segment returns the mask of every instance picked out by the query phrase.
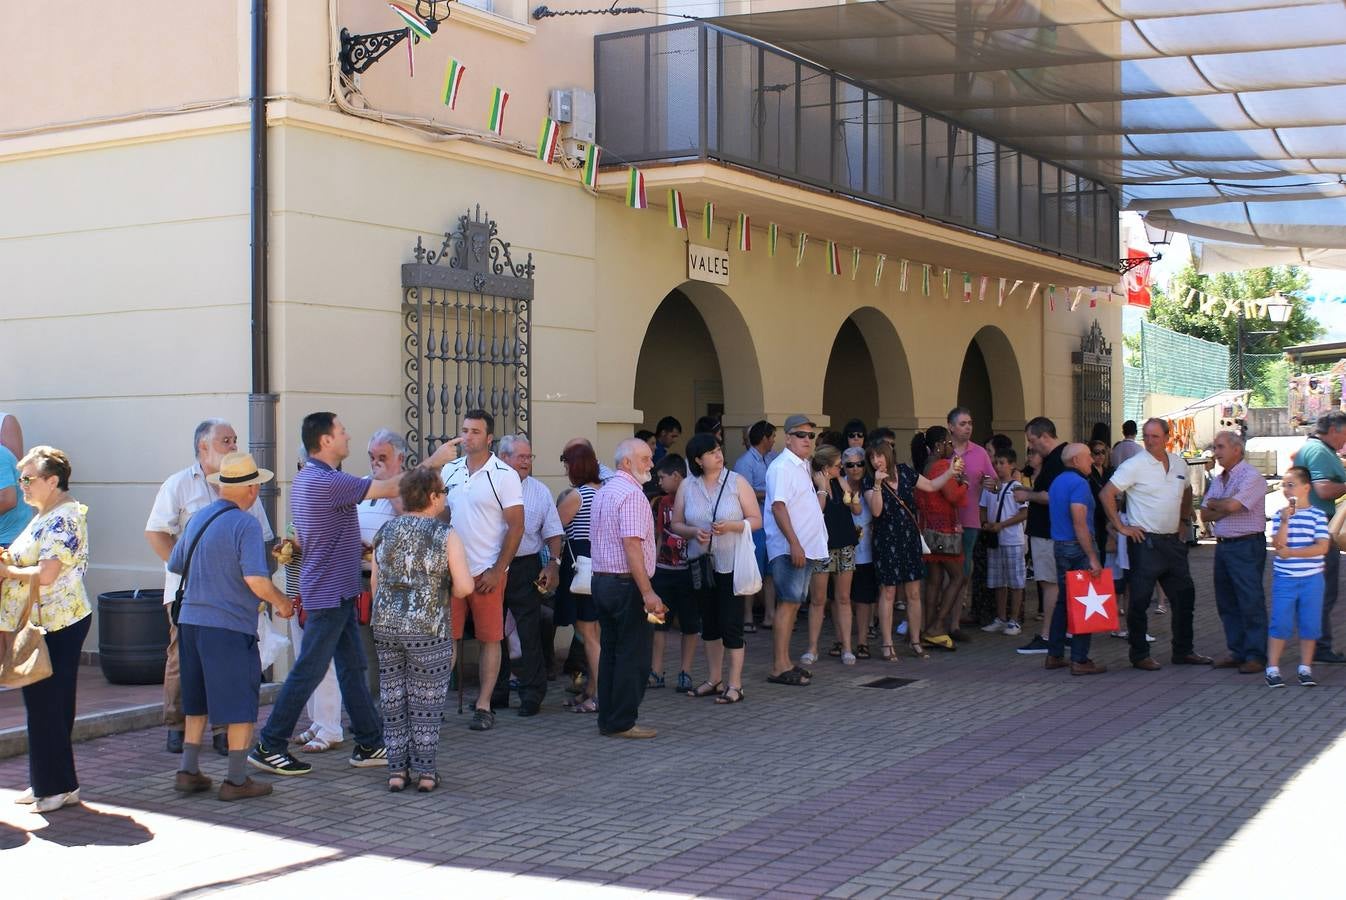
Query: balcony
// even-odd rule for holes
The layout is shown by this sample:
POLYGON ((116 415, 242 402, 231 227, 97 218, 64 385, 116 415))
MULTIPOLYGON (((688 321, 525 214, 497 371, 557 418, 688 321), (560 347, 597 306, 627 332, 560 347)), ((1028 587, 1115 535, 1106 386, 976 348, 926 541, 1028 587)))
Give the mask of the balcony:
POLYGON ((699 160, 730 164, 864 202, 1024 245, 1086 264, 1114 268, 1117 260, 1118 216, 1116 201, 1104 184, 919 110, 863 84, 766 45, 704 23, 694 22, 599 35, 595 39, 597 138, 605 163, 639 164, 699 160))

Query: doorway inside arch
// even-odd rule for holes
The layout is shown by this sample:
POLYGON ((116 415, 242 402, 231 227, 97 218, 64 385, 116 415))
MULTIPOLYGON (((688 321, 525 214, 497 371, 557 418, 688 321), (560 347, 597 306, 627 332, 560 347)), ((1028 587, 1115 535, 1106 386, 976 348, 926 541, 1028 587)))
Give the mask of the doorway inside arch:
POLYGON ((863 335, 853 318, 848 317, 839 329, 833 343, 824 379, 823 411, 830 419, 830 429, 841 430, 849 419, 860 419, 869 430, 877 426, 879 415, 879 388, 872 355, 863 335))
POLYGON ((1013 348, 1004 332, 989 324, 980 329, 969 343, 965 353, 958 387, 958 404, 969 409, 973 418, 973 440, 982 444, 998 431, 1014 437, 1020 433, 1026 420, 1021 372, 1013 348))
POLYGON ((650 320, 639 356, 634 395, 635 407, 643 412, 645 418, 642 427, 653 432, 660 418, 671 415, 681 423, 684 442, 699 417, 706 416, 720 418, 724 412, 724 392, 719 358, 707 324, 696 307, 684 292, 675 289, 665 297, 650 320))

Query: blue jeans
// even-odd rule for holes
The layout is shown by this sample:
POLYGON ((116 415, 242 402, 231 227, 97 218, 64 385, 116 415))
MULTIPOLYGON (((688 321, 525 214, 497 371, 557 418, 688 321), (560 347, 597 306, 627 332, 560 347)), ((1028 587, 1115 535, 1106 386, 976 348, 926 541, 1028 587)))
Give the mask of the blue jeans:
POLYGON ((333 662, 343 702, 349 714, 355 739, 363 747, 374 748, 383 746, 382 717, 375 707, 368 685, 366 674, 367 663, 355 610, 355 601, 352 597, 331 608, 308 610, 301 651, 274 704, 273 709, 260 735, 259 744, 269 750, 283 750, 287 745, 305 705, 333 662))
POLYGON ((1216 546, 1214 565, 1215 600, 1231 656, 1236 662, 1265 661, 1268 622, 1264 584, 1267 551, 1264 536, 1258 535, 1247 539, 1221 543, 1216 546))
MULTIPOLYGON (((1067 600, 1066 573, 1073 570, 1088 569, 1088 558, 1082 546, 1076 541, 1054 541, 1058 591, 1058 597, 1053 611, 1048 641, 1048 655, 1054 657, 1063 657, 1067 627, 1067 600)), ((1087 634, 1077 634, 1072 637, 1071 650, 1071 662, 1082 663, 1088 660, 1091 636, 1087 634)))

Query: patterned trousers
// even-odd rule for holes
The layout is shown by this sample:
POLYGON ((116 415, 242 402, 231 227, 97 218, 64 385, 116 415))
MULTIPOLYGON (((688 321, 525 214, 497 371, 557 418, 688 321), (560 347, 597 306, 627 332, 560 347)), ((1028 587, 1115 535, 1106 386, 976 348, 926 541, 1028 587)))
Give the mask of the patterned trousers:
POLYGON ((384 739, 387 747, 389 772, 409 771, 416 775, 436 772, 435 759, 453 661, 453 643, 452 639, 418 635, 401 635, 374 631, 374 642, 378 658, 380 681, 380 700, 384 722, 384 739))

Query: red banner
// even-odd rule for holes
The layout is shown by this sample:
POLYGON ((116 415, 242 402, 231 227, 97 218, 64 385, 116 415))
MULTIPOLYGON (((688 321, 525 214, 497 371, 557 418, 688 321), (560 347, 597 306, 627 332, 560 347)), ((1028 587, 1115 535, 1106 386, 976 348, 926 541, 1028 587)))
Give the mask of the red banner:
POLYGON ((1068 572, 1066 581, 1068 630, 1073 634, 1087 634, 1119 630, 1119 623, 1115 589, 1111 571, 1106 568, 1095 578, 1086 570, 1073 570, 1068 572))
MULTIPOLYGON (((1128 305, 1135 305, 1147 308, 1151 306, 1151 299, 1148 287, 1151 262, 1147 261, 1136 265, 1123 276, 1124 287, 1126 292, 1128 305)), ((1151 255, 1147 251, 1135 248, 1128 248, 1127 253, 1128 259, 1144 259, 1151 255)))

